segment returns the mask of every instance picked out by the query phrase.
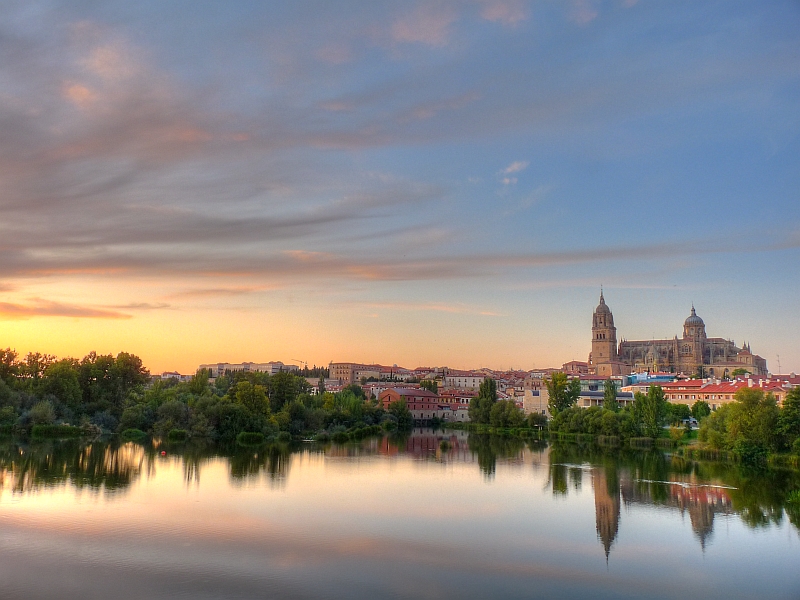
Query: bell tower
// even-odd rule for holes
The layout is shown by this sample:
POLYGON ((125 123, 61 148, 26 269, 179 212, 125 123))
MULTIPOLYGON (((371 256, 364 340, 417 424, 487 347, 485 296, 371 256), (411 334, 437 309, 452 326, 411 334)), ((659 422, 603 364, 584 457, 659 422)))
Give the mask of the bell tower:
POLYGON ((603 292, 601 288, 600 301, 593 315, 592 338, 592 361, 596 374, 609 376, 615 374, 615 366, 618 371, 618 358, 616 332, 612 312, 605 302, 603 292))

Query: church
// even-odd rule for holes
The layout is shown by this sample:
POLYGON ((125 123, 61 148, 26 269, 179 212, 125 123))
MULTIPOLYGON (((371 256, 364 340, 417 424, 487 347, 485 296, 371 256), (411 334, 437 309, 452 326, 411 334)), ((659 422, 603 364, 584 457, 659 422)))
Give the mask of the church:
POLYGON ((626 375, 632 372, 662 372, 681 373, 692 376, 725 378, 731 376, 736 369, 743 369, 754 375, 768 375, 766 359, 752 353, 748 343, 739 349, 730 339, 707 337, 703 319, 697 315, 694 306, 684 323, 683 336, 670 339, 635 341, 622 340, 618 345, 612 312, 606 304, 601 290, 599 306, 594 311, 592 329, 592 350, 589 356, 589 366, 599 376, 626 375))

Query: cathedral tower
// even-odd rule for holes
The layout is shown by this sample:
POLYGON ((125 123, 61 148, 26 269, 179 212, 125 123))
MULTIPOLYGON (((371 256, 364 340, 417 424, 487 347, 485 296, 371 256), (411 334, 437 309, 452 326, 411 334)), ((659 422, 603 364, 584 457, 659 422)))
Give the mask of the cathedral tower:
POLYGON ((610 376, 619 372, 619 361, 617 351, 616 329, 614 325, 613 315, 606 303, 601 289, 600 302, 594 312, 592 331, 592 362, 596 374, 610 376))

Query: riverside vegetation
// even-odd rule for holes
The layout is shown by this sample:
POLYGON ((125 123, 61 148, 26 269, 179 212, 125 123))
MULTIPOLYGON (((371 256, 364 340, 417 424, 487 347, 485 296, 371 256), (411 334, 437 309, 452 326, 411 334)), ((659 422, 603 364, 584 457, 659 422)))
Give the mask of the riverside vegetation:
POLYGON ((590 441, 613 445, 625 444, 644 448, 655 445, 666 447, 693 442, 684 452, 699 458, 731 459, 752 465, 764 465, 768 460, 800 467, 800 387, 789 392, 782 406, 778 406, 774 396, 758 388, 742 388, 735 395, 733 401, 712 412, 707 402, 699 400, 691 406, 667 402, 661 386, 651 386, 646 394, 637 391, 632 406, 619 407, 615 382, 606 380, 603 406, 583 408, 575 406, 580 394, 580 382, 559 372, 543 380, 549 394, 548 407, 552 417, 548 423, 541 414, 531 414, 526 417, 513 401, 497 400, 495 382, 487 379, 480 387, 478 396, 471 400, 469 412, 471 422, 460 427, 481 432, 522 433, 534 428, 542 429, 546 425, 551 438, 567 440, 590 441), (692 416, 699 422, 699 432, 692 431, 687 422, 692 416))
POLYGON ((46 437, 65 437, 93 433, 120 433, 126 439, 136 439, 151 435, 172 441, 202 438, 223 442, 238 441, 243 444, 257 444, 270 439, 314 438, 341 441, 361 438, 384 430, 409 429, 414 424, 404 402, 393 403, 387 411, 366 397, 359 385, 353 385, 336 394, 324 391, 324 382, 314 395, 305 378, 286 372, 274 374, 235 372, 218 377, 211 384, 207 372, 200 371, 187 383, 171 380, 150 382, 150 375, 137 356, 123 352, 116 356, 91 353, 80 360, 30 352, 23 360, 12 349, 0 350, 0 431, 46 437))

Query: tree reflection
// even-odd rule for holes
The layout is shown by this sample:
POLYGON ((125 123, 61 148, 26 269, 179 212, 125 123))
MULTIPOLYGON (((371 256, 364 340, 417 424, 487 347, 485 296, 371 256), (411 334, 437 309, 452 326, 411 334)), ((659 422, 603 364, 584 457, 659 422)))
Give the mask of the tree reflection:
POLYGON ((746 525, 755 528, 781 524, 785 516, 796 527, 800 528, 800 472, 786 469, 753 470, 731 463, 700 463, 654 451, 645 452, 556 443, 550 447, 548 485, 555 495, 568 495, 570 478, 575 484, 578 464, 591 470, 595 500, 597 532, 607 556, 618 533, 620 503, 631 505, 642 504, 674 509, 689 514, 692 530, 704 549, 713 535, 715 514, 737 514, 746 525))
POLYGON ((95 441, 87 443, 79 440, 47 441, 33 444, 9 442, 0 447, 0 467, 5 473, 3 485, 10 483, 13 493, 25 493, 44 487, 51 487, 69 484, 78 489, 101 490, 117 490, 124 489, 139 476, 146 462, 146 453, 142 447, 133 443, 110 443, 95 441))
POLYGON ((470 433, 468 437, 468 446, 471 453, 475 456, 480 470, 489 479, 494 478, 498 458, 505 460, 512 459, 519 459, 525 446, 525 442, 519 438, 484 434, 474 434, 470 433))

